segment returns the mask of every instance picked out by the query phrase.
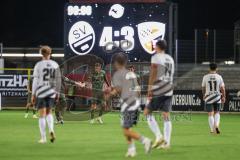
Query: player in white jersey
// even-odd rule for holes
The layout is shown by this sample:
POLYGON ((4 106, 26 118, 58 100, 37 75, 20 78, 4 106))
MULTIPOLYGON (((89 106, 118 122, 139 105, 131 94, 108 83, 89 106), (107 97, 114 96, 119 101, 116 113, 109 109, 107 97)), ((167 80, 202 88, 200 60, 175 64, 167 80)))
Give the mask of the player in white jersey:
POLYGON ((169 55, 165 53, 167 45, 165 40, 161 40, 156 43, 156 48, 155 46, 156 53, 152 56, 151 61, 151 68, 148 87, 148 97, 146 106, 144 110, 144 115, 146 116, 148 124, 151 130, 155 135, 156 139, 154 144, 151 146, 154 148, 162 148, 166 149, 170 147, 171 132, 172 128, 172 124, 170 118, 170 112, 172 109, 173 82, 174 68, 174 62, 173 58, 169 55), (162 115, 164 123, 164 127, 163 136, 160 130, 157 122, 152 112, 153 111, 158 109, 163 110, 162 115))
POLYGON ((32 96, 32 100, 33 104, 36 104, 36 106, 39 112, 39 126, 40 130, 41 138, 38 143, 45 143, 47 142, 46 137, 46 121, 48 126, 50 135, 50 141, 53 142, 55 141, 54 124, 54 119, 52 113, 52 108, 54 105, 55 101, 58 101, 59 97, 59 93, 61 86, 61 73, 59 67, 59 65, 54 61, 50 59, 51 53, 52 51, 50 47, 46 46, 42 46, 40 50, 40 52, 42 55, 42 60, 37 63, 34 68, 33 77, 32 96))
POLYGON ((210 130, 211 133, 215 133, 220 134, 219 126, 220 122, 220 109, 221 103, 225 103, 225 87, 224 82, 221 75, 217 74, 217 66, 215 63, 211 63, 210 66, 210 70, 208 74, 203 77, 202 86, 203 98, 206 104, 206 108, 208 113, 208 118, 210 130))
POLYGON ((109 94, 106 95, 107 99, 112 96, 116 96, 118 94, 120 95, 121 117, 122 115, 121 120, 123 132, 124 136, 125 136, 129 146, 128 145, 128 150, 126 154, 126 157, 134 157, 136 154, 136 148, 134 143, 135 139, 136 141, 140 141, 144 146, 146 154, 147 153, 149 153, 151 149, 151 140, 146 137, 143 136, 133 130, 132 131, 133 126, 137 124, 139 113, 140 101, 139 97, 140 93, 140 86, 139 86, 137 81, 137 77, 135 73, 130 71, 126 69, 127 61, 127 57, 122 53, 118 53, 113 56, 113 63, 116 70, 116 71, 113 76, 112 81, 113 86, 112 89, 109 94))

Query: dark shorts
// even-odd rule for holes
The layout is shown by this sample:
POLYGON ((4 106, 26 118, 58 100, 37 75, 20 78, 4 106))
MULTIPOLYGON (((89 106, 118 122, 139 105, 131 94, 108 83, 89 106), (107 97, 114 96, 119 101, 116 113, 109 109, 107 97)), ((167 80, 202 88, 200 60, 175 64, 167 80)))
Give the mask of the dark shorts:
POLYGON ((137 124, 139 116, 139 111, 137 110, 135 111, 126 111, 122 112, 121 117, 121 124, 123 128, 130 128, 137 124))
POLYGON ((28 93, 27 103, 33 103, 31 102, 32 94, 30 93, 28 93))
POLYGON ((36 108, 38 109, 45 108, 53 108, 55 104, 55 99, 53 98, 46 97, 48 98, 37 98, 36 104, 36 108))
POLYGON ((93 94, 92 98, 91 103, 94 104, 100 105, 104 103, 104 98, 103 94, 105 94, 101 91, 94 91, 93 94))
POLYGON ((221 107, 221 104, 219 103, 215 103, 211 104, 206 104, 206 110, 207 112, 220 111, 221 107))
POLYGON ((172 111, 172 96, 162 96, 158 97, 153 97, 151 101, 147 106, 147 108, 151 111, 153 111, 160 110, 164 112, 168 112, 172 111))

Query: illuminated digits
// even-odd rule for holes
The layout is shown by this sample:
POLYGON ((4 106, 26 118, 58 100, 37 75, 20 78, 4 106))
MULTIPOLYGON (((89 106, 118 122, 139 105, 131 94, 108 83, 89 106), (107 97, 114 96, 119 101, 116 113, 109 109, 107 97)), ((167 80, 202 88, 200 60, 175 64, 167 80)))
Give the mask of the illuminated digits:
MULTIPOLYGON (((113 31, 112 27, 104 27, 103 30, 99 43, 100 48, 101 47, 104 47, 105 51, 107 51, 108 52, 113 50, 113 48, 115 48, 119 47, 119 41, 113 41, 113 31)), ((120 41, 120 46, 123 51, 130 51, 134 49, 134 29, 132 27, 126 26, 124 27, 122 27, 120 32, 121 36, 124 36, 124 39, 120 41)))
POLYGON ((107 51, 112 50, 113 46, 112 39, 112 27, 104 27, 103 30, 99 43, 100 48, 101 47, 105 47, 106 52, 107 51))
POLYGON ((125 36, 125 40, 121 40, 121 48, 125 51, 129 51, 133 50, 134 46, 134 29, 132 27, 126 26, 124 27, 122 27, 121 31, 121 35, 125 36))

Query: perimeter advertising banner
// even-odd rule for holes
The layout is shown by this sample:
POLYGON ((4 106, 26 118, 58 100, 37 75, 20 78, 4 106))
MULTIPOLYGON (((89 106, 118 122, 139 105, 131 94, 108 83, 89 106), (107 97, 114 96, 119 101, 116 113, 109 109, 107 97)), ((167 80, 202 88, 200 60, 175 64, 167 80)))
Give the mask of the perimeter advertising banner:
POLYGON ((240 91, 238 90, 231 90, 227 92, 227 102, 224 107, 224 110, 234 112, 240 112, 240 91))
MULTIPOLYGON (((27 91, 28 76, 26 75, 11 74, 9 75, 0 75, 0 91, 2 103, 3 108, 4 107, 23 107, 26 105, 27 91)), ((202 99, 202 94, 200 90, 194 90, 190 91, 184 90, 175 90, 172 102, 173 104, 173 111, 204 111, 205 109, 205 105, 203 100, 202 99)), ((226 103, 222 106, 221 110, 224 111, 236 112, 240 112, 240 91, 238 90, 227 90, 227 96, 226 103)), ((118 101, 114 101, 115 104, 118 101)))
POLYGON ((65 56, 67 58, 78 55, 94 54, 108 62, 114 52, 123 51, 129 55, 130 60, 149 60, 154 51, 154 46, 157 40, 164 39, 168 39, 169 11, 169 3, 120 3, 81 3, 73 4, 69 3, 65 5, 64 34, 64 40, 65 56))
POLYGON ((16 74, 2 74, 4 75, 0 75, 0 99, 1 104, 0 104, 2 108, 11 107, 23 107, 26 105, 27 101, 27 96, 28 94, 27 89, 28 79, 28 75, 16 74))
POLYGON ((179 90, 175 90, 174 93, 172 101, 173 107, 173 111, 190 111, 188 110, 197 111, 203 111, 204 109, 204 102, 202 100, 202 95, 201 91, 193 91, 179 90))
POLYGON ((2 97, 26 97, 27 95, 27 89, 28 79, 28 75, 0 75, 0 92, 2 97))
MULTIPOLYGON (((202 99, 202 93, 199 89, 199 91, 194 90, 190 91, 184 90, 176 90, 175 89, 172 104, 173 102, 173 111, 186 111, 190 110, 195 111, 205 111, 205 104, 203 100, 202 99)), ((221 111, 232 112, 240 112, 240 91, 238 90, 227 90, 226 95, 226 103, 221 107, 221 111)))

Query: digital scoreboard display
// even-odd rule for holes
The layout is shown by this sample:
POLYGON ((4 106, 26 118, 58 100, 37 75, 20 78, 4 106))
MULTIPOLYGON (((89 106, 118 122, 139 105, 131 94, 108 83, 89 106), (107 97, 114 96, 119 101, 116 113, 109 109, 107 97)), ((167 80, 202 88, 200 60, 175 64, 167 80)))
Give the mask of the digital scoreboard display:
POLYGON ((148 61, 154 52, 154 46, 157 40, 163 39, 167 40, 169 13, 169 7, 168 3, 123 3, 119 4, 109 3, 81 3, 73 4, 69 3, 65 5, 65 22, 64 39, 65 57, 71 57, 77 55, 93 54, 106 60, 109 60, 114 53, 121 51, 127 53, 130 60, 135 61, 148 61))

